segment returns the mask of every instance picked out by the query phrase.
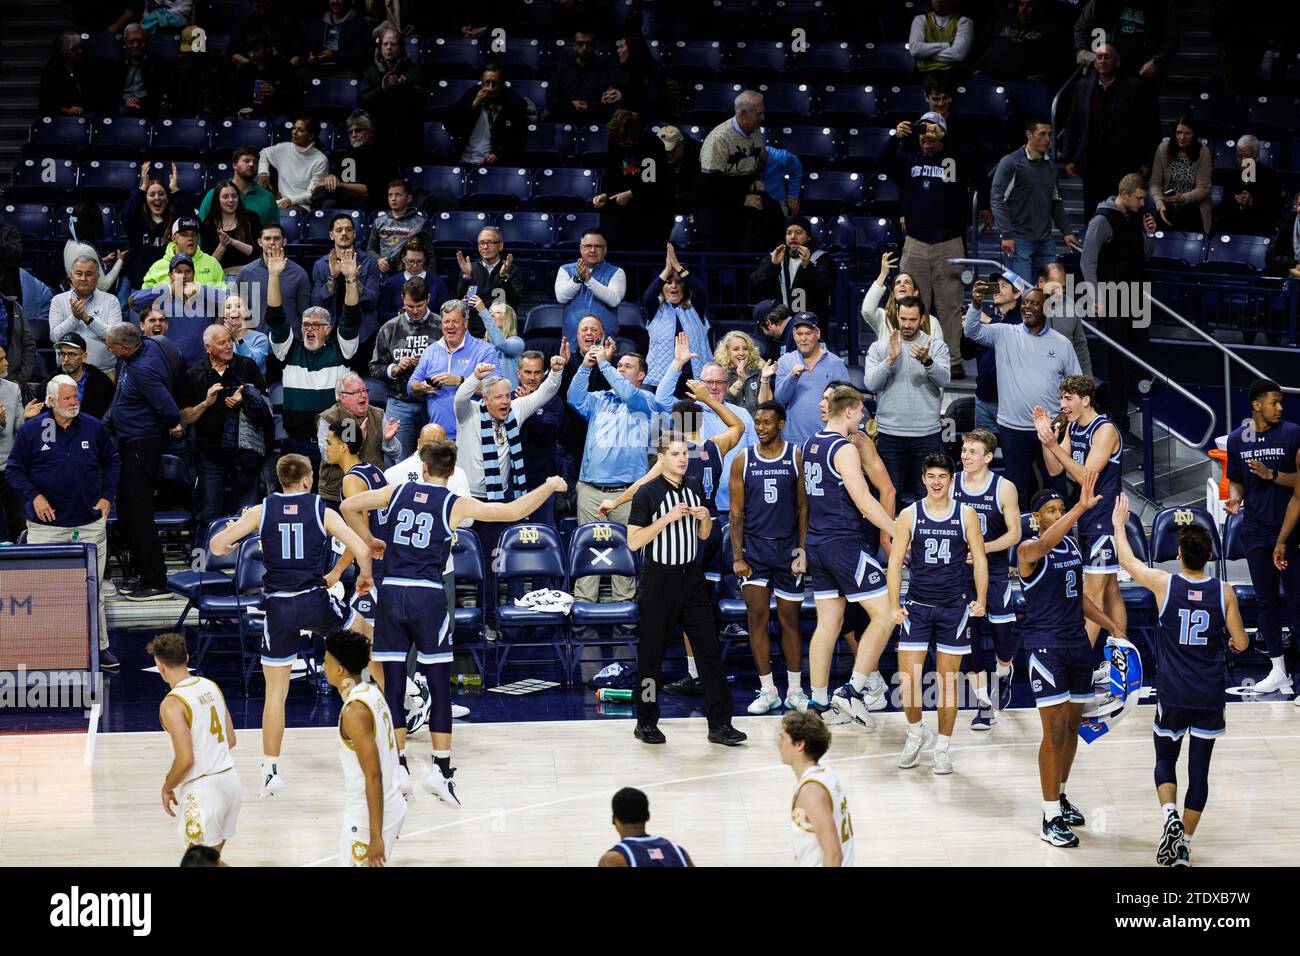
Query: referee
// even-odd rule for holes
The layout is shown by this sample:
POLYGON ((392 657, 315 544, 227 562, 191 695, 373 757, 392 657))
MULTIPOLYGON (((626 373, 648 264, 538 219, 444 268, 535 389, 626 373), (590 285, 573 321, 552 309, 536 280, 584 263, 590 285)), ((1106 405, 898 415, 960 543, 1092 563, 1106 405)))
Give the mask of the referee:
POLYGON ((684 631, 694 651, 705 700, 710 742, 736 747, 747 737, 731 725, 732 695, 724 674, 715 626, 713 609, 700 560, 700 542, 711 536, 712 520, 700 480, 686 475, 689 451, 683 435, 664 430, 657 448, 662 474, 639 488, 633 497, 627 529, 630 548, 645 551, 638 601, 640 639, 638 715, 634 736, 647 744, 663 744, 667 740, 658 727, 662 662, 669 637, 684 631))

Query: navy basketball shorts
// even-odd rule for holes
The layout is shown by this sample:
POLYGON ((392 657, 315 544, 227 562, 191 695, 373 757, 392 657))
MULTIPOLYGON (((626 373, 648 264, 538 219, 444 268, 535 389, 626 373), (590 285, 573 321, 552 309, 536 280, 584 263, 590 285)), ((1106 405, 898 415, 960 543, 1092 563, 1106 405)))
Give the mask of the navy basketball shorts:
POLYGON ((1096 527, 1081 531, 1078 540, 1079 547, 1083 557, 1085 574, 1114 574, 1121 570, 1114 540, 1113 529, 1103 529, 1096 527))
POLYGON ((1038 709, 1065 703, 1091 703, 1094 699, 1093 681, 1094 663, 1094 651, 1085 636, 1067 646, 1043 647, 1035 643, 1035 637, 1027 635, 1025 640, 1030 682, 1038 709))
POLYGON ((378 605, 374 631, 372 658, 379 661, 405 662, 411 646, 415 646, 418 664, 436 664, 453 661, 451 629, 447 613, 446 593, 441 582, 415 581, 411 579, 386 578, 381 585, 382 594, 378 605))
POLYGON ((973 672, 992 670, 996 665, 996 659, 1013 660, 1016 651, 1015 616, 1011 584, 1004 569, 990 568, 990 577, 986 598, 986 615, 982 618, 971 618, 969 624, 972 637, 972 654, 963 661, 963 669, 973 672))
POLYGON ((364 595, 354 593, 349 605, 373 628, 376 618, 378 603, 378 582, 370 592, 364 595))
POLYGON ((300 593, 266 595, 265 601, 264 636, 261 657, 262 664, 268 666, 290 666, 298 655, 302 630, 321 635, 338 627, 351 627, 359 614, 320 586, 300 593))
POLYGON ((743 543, 743 558, 750 566, 752 573, 740 581, 741 587, 748 586, 772 589, 778 598, 789 601, 802 602, 804 595, 803 576, 794 574, 790 569, 798 542, 797 538, 779 539, 746 536, 743 543))
POLYGON ((1177 741, 1189 733, 1194 737, 1213 739, 1224 735, 1226 731, 1226 707, 1222 704, 1208 708, 1185 708, 1158 702, 1153 729, 1155 735, 1177 741))
POLYGON ((859 538, 847 538, 825 541, 807 547, 808 565, 816 600, 842 597, 854 602, 869 600, 887 594, 888 590, 885 574, 873 556, 867 551, 859 538))
POLYGON ((715 584, 719 582, 724 572, 730 573, 730 568, 723 569, 721 564, 723 547, 722 524, 718 517, 714 514, 710 536, 700 545, 701 565, 706 580, 715 584))
POLYGON ((969 609, 967 604, 938 606, 922 603, 908 598, 904 603, 908 614, 903 623, 898 642, 898 652, 927 652, 932 645, 937 652, 957 656, 964 656, 971 653, 971 635, 969 625, 969 609))

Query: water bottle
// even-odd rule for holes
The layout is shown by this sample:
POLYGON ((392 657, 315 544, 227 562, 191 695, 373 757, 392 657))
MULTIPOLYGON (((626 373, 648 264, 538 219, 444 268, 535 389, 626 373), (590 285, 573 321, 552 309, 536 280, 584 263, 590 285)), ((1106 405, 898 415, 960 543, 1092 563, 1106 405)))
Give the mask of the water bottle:
POLYGON ((596 695, 597 701, 608 702, 632 702, 635 693, 629 689, 605 688, 597 689, 596 695))

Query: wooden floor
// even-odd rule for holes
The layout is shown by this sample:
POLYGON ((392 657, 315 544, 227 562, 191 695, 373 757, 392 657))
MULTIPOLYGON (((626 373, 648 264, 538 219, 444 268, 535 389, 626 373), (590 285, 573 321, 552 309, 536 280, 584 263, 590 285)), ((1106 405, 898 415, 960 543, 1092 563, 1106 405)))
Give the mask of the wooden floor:
MULTIPOLYGON (((792 776, 776 753, 777 718, 743 718, 735 722, 751 736, 748 747, 731 750, 706 743, 703 719, 662 722, 669 745, 650 748, 633 740, 631 720, 457 725, 455 743, 456 780, 466 806, 452 811, 418 790, 392 861, 394 865, 591 865, 614 841, 608 798, 618 786, 639 785, 650 795, 651 831, 684 844, 700 866, 783 866, 792 864, 788 818, 792 776)), ((904 731, 901 714, 884 715, 878 732, 838 728, 828 759, 847 787, 861 865, 1152 865, 1161 820, 1152 784, 1151 707, 1144 707, 1112 736, 1089 747, 1081 743, 1069 793, 1088 818, 1077 850, 1052 849, 1038 839, 1039 802, 1036 763, 1040 721, 1033 710, 1008 711, 990 734, 972 734, 963 713, 952 745, 956 773, 944 778, 931 774, 928 754, 912 771, 896 768, 904 731)), ((91 768, 84 765, 84 734, 0 736, 0 860, 5 865, 175 865, 182 851, 173 820, 161 811, 159 788, 171 755, 164 733, 99 735, 91 768)), ((1289 703, 1235 703, 1228 709, 1228 735, 1216 743, 1207 816, 1194 842, 1194 863, 1210 865, 1292 865, 1300 842, 1300 821, 1286 810, 1300 786, 1300 713, 1289 703)), ((238 833, 225 852, 232 865, 333 865, 341 813, 341 773, 332 728, 289 730, 284 751, 287 791, 269 801, 256 800, 260 740, 257 731, 240 731, 236 759, 245 797, 238 833)), ((423 732, 411 742, 413 772, 422 777, 430 765, 423 732)))

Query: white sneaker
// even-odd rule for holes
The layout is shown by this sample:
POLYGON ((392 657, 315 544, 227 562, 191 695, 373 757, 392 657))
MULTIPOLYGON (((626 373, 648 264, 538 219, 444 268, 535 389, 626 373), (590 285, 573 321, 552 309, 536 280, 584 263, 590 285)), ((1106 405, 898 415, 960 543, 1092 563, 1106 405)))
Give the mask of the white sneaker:
POLYGON ((259 793, 259 799, 274 795, 284 789, 285 784, 281 777, 275 773, 271 773, 266 775, 259 793))
POLYGON ((834 709, 841 714, 860 724, 868 730, 875 730, 878 724, 874 717, 870 714, 866 699, 865 691, 861 692, 855 691, 851 684, 843 685, 835 691, 831 698, 831 703, 834 709))
POLYGON ((781 697, 774 687, 770 692, 765 689, 760 688, 754 700, 747 708, 747 712, 752 715, 763 715, 781 708, 781 697))
POLYGON ((1110 677, 1110 663, 1107 661, 1097 667, 1093 674, 1093 686, 1105 683, 1109 683, 1110 677))
POLYGON ((444 803, 458 809, 462 805, 456 791, 454 783, 450 776, 445 777, 436 765, 422 781, 422 785, 426 791, 444 803))
POLYGON ((890 686, 881 678, 873 685, 870 681, 862 693, 867 711, 879 711, 888 708, 887 692, 890 686))
POLYGON ((938 775, 944 775, 953 773, 953 765, 951 756, 949 750, 935 750, 933 754, 933 772, 938 775))
POLYGON ((100 582, 100 591, 103 597, 115 597, 119 596, 119 591, 115 584, 111 579, 106 577, 100 582))
POLYGON ((468 717, 471 712, 468 707, 453 703, 451 706, 451 714, 454 719, 468 717))
POLYGON ((806 693, 800 689, 795 689, 788 692, 783 705, 788 709, 802 712, 807 710, 808 702, 809 699, 806 693))
POLYGON ((1292 693, 1292 682, 1290 676, 1283 670, 1274 669, 1261 681, 1253 687, 1254 692, 1261 694, 1279 692, 1292 693))
POLYGON ((921 735, 914 735, 909 730, 898 764, 900 768, 906 769, 914 767, 917 763, 921 752, 926 749, 934 747, 935 734, 927 729, 921 735))
POLYGON ((414 791, 412 779, 409 769, 405 766, 399 764, 398 769, 398 778, 400 791, 404 799, 409 803, 413 801, 414 795, 414 791))

